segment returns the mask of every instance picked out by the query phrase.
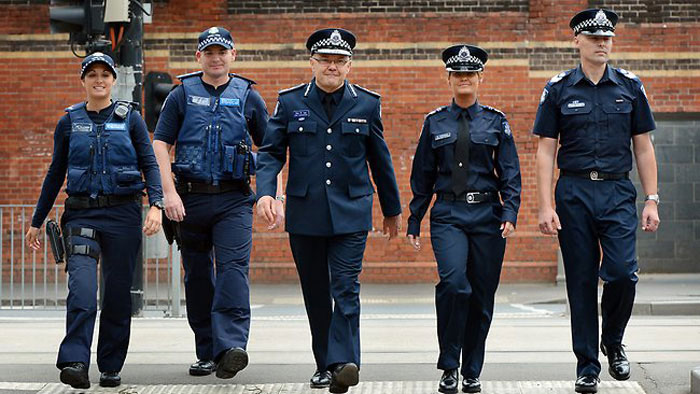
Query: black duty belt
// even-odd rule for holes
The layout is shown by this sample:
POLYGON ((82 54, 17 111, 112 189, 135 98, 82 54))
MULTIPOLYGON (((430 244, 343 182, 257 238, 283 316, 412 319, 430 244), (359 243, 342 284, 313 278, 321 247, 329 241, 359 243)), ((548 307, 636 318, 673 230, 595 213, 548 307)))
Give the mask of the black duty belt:
POLYGON ((473 204, 487 202, 492 202, 498 200, 497 194, 493 192, 467 192, 457 196, 452 193, 439 193, 437 196, 437 200, 448 201, 450 202, 455 201, 465 202, 469 204, 473 204))
POLYGON ((193 193, 212 194, 216 194, 234 191, 240 191, 247 194, 250 193, 250 188, 247 182, 241 181, 225 181, 215 185, 206 182, 186 181, 178 181, 176 187, 177 192, 180 194, 193 193))
POLYGON ((141 194, 134 194, 132 195, 101 195, 94 198, 86 196, 69 196, 65 201, 65 208, 76 209, 101 208, 122 205, 134 202, 141 202, 141 194))
POLYGON ((617 173, 609 173, 598 171, 599 170, 579 171, 561 170, 561 175, 588 179, 593 181, 614 180, 629 179, 629 172, 617 173))

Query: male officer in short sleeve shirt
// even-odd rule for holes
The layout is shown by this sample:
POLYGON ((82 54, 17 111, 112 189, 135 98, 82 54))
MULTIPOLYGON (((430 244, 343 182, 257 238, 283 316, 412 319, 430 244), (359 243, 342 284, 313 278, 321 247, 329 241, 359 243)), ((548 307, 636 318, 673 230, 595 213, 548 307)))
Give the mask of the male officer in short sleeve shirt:
POLYGON ((542 94, 533 130, 539 138, 537 157, 537 173, 539 208, 539 226, 542 233, 558 236, 564 262, 568 297, 571 309, 573 349, 578 361, 575 391, 582 393, 596 393, 601 366, 598 358, 599 338, 597 300, 599 276, 604 282, 602 301, 602 330, 600 348, 608 358, 610 375, 619 381, 630 377, 630 366, 622 346, 623 335, 632 311, 638 270, 635 247, 637 218, 635 206, 636 190, 629 178, 634 153, 643 190, 646 196, 641 225, 644 231, 655 232, 659 226, 656 160, 649 133, 656 127, 642 82, 631 72, 607 65, 618 16, 610 10, 589 9, 575 15, 569 23, 574 32, 574 43, 580 54, 580 64, 577 68, 562 72, 548 82, 542 94), (555 154, 560 173, 555 192, 556 211, 552 206, 551 189, 555 154))
POLYGON ((331 392, 342 393, 358 383, 360 359, 359 309, 359 277, 368 231, 372 229, 372 206, 374 190, 368 172, 369 167, 377 188, 384 219, 384 230, 392 237, 397 236, 401 220, 399 194, 390 154, 383 136, 379 95, 346 81, 356 40, 351 32, 339 28, 318 30, 307 39, 313 81, 280 92, 276 110, 268 125, 263 144, 259 151, 257 176, 258 212, 269 224, 275 220, 271 207, 276 192, 275 177, 284 166, 289 148, 289 176, 286 189, 287 197, 286 228, 301 284, 312 333, 312 346, 317 368, 310 382, 312 388, 328 387, 331 392))

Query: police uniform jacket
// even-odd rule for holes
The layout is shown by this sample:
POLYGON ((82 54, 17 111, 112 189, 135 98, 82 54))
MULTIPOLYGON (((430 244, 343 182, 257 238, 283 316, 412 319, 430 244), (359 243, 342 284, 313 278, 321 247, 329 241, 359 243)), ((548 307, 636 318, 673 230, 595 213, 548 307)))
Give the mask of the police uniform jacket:
POLYGON ((632 170, 632 158, 630 146, 631 137, 637 134, 648 132, 656 128, 652 113, 641 81, 633 74, 623 69, 608 66, 601 80, 595 86, 584 74, 581 67, 565 71, 552 78, 544 88, 541 98, 533 129, 535 135, 551 138, 559 138, 558 167, 563 170, 576 171, 595 170, 611 173, 622 173, 632 170))
POLYGON ((372 230, 371 214, 374 189, 368 173, 368 164, 378 191, 382 213, 387 217, 398 215, 401 211, 398 189, 389 150, 383 136, 379 95, 345 81, 344 93, 333 114, 332 119, 328 119, 319 97, 319 90, 313 81, 280 92, 276 109, 268 124, 263 143, 259 151, 256 183, 258 197, 276 195, 276 175, 285 164, 287 148, 289 148, 289 175, 286 188, 287 200, 286 228, 287 232, 305 235, 326 236, 372 230))
POLYGON ((414 159, 410 182, 414 198, 409 205, 411 213, 409 217, 407 234, 420 236, 420 225, 434 193, 441 194, 451 194, 453 189, 452 179, 455 145, 458 136, 460 112, 465 111, 469 120, 470 142, 468 191, 500 193, 503 204, 501 221, 516 224, 520 202, 521 182, 519 162, 510 127, 503 113, 491 107, 481 105, 477 102, 465 110, 453 103, 451 105, 438 108, 426 116, 414 159))

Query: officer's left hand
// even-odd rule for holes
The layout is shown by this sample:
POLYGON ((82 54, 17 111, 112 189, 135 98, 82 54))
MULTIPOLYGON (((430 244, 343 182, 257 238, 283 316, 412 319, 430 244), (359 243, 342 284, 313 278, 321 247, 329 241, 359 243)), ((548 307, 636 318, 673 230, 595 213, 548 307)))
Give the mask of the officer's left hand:
POLYGON ((384 217, 383 224, 383 235, 389 235, 389 240, 390 240, 398 236, 398 234, 401 229, 402 214, 398 214, 398 215, 390 217, 384 217))
POLYGON ((642 217, 642 229, 646 232, 653 232, 657 231, 660 221, 658 211, 658 207, 655 201, 647 201, 643 210, 642 217))
POLYGON ((274 223, 268 226, 268 230, 275 229, 279 227, 284 223, 285 215, 284 205, 283 201, 275 199, 272 204, 272 208, 274 216, 274 223))
POLYGON ((147 214, 144 222, 143 231, 146 236, 150 236, 156 233, 160 230, 162 221, 162 211, 158 208, 154 206, 151 206, 147 214))
POLYGON ((502 223, 500 227, 500 230, 502 230, 502 238, 506 238, 511 235, 515 232, 515 227, 512 222, 507 221, 503 223, 502 223))

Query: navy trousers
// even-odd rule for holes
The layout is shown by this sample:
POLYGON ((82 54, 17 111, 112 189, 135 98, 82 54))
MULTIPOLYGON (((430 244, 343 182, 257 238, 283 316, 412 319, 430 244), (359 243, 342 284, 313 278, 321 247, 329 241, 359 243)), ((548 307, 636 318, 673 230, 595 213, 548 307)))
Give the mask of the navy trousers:
POLYGON ((226 350, 236 347, 246 349, 250 325, 250 310, 248 274, 252 239, 252 206, 254 202, 254 194, 237 191, 215 194, 182 194, 186 215, 180 226, 182 241, 181 250, 182 260, 185 271, 185 290, 188 322, 195 335, 196 355, 199 360, 217 360, 226 350))
POLYGON ((599 276, 604 282, 601 304, 602 316, 602 342, 606 345, 621 344, 625 329, 630 317, 634 301, 638 270, 635 247, 637 219, 635 205, 636 191, 630 180, 599 181, 563 176, 558 181, 555 194, 557 211, 562 227, 559 238, 566 276, 567 291, 571 312, 573 350, 577 358, 577 375, 598 375, 601 367, 598 357, 599 334, 597 301, 599 276))
POLYGON ((360 339, 359 328, 360 306, 360 284, 358 278, 362 268, 362 262, 367 236, 367 231, 349 234, 324 237, 289 234, 291 248, 299 276, 312 336, 312 348, 318 371, 330 370, 335 364, 352 362, 360 366, 360 339))
MULTIPOLYGON (((97 362, 100 371, 121 371, 128 349, 130 334, 131 312, 131 287, 135 262, 141 243, 141 207, 135 202, 123 205, 105 208, 79 209, 66 209, 61 220, 63 229, 74 227, 95 229, 98 234, 98 240, 77 236, 71 236, 71 243, 75 245, 89 245, 91 249, 99 251, 104 285, 98 337, 97 362)), ((66 334, 60 346, 56 365, 59 369, 72 362, 81 362, 90 365, 90 349, 92 341, 97 308, 97 261, 91 256, 80 254, 73 254, 67 260, 68 286, 66 325, 66 334)))
POLYGON ((461 373, 463 377, 479 378, 483 366, 486 340, 493 314, 495 293, 499 282, 506 242, 501 236, 500 224, 501 208, 500 204, 467 204, 463 202, 451 202, 437 201, 431 211, 431 241, 437 263, 440 280, 436 287, 437 332, 440 352, 437 367, 443 371, 460 367, 460 352, 462 357, 461 373))

